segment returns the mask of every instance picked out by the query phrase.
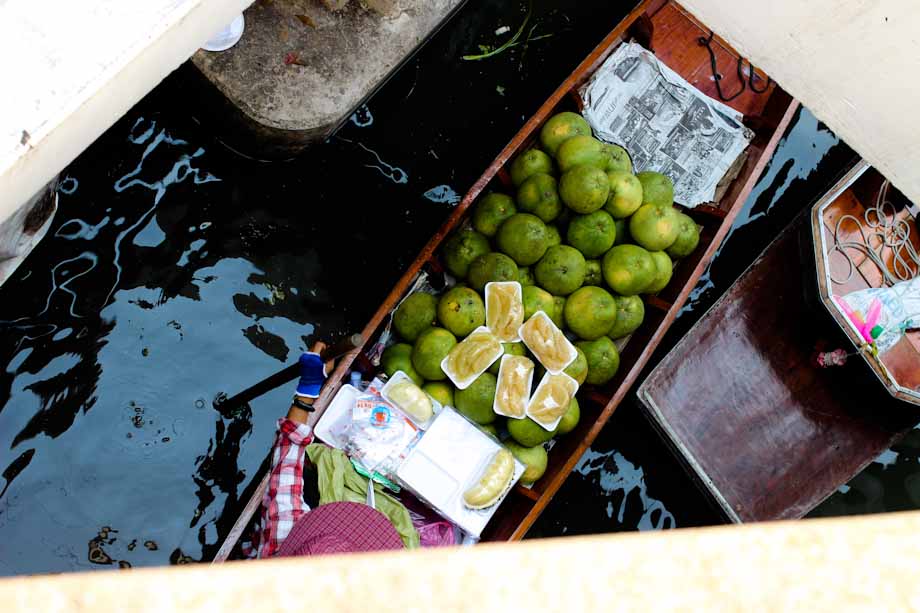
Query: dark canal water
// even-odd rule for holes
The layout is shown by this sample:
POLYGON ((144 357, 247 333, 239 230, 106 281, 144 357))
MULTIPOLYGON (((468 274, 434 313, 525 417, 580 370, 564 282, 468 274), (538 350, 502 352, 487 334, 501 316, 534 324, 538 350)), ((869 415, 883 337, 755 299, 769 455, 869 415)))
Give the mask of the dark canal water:
MULTIPOLYGON (((259 163, 228 153, 194 117, 203 113, 170 78, 122 118, 66 170, 58 215, 47 237, 0 292, 0 540, 0 575, 205 561, 213 556, 270 444, 276 417, 284 410, 291 390, 281 389, 252 402, 252 412, 224 419, 210 407, 215 393, 240 389, 286 364, 315 339, 329 339, 360 328, 467 187, 574 66, 627 11, 616 2, 535 2, 536 32, 553 36, 483 62, 463 62, 459 56, 496 41, 495 28, 519 24, 525 11, 521 4, 495 1, 470 3, 328 142, 287 163, 259 163)), ((631 402, 623 404, 533 531, 535 536, 677 527, 721 522, 631 402)), ((673 344, 801 208, 825 190, 854 155, 806 111, 799 114, 729 238, 663 347, 673 344)), ((914 507, 920 442, 909 438, 817 511, 823 515, 914 507)))

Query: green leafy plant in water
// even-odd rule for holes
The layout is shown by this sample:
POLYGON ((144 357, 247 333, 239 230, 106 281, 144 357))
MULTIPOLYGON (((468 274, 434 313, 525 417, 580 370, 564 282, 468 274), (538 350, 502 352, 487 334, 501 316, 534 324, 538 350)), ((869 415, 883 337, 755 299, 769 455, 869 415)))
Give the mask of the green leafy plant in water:
POLYGON ((532 15, 532 1, 528 3, 528 10, 524 20, 512 37, 499 47, 490 49, 487 45, 478 45, 482 53, 475 55, 466 55, 462 56, 462 60, 473 61, 483 60, 499 54, 516 45, 532 15))

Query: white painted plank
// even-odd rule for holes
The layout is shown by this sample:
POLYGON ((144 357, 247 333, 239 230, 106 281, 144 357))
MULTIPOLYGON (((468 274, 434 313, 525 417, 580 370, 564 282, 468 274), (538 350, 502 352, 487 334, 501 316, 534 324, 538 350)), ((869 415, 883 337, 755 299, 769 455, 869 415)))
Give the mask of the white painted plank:
POLYGON ((771 76, 914 201, 920 202, 920 78, 920 2, 912 0, 683 0, 682 5, 771 76))
POLYGON ((10 216, 15 210, 155 86, 199 48, 201 44, 240 13, 253 0, 84 0, 67 2, 51 0, 0 0, 0 81, 4 92, 0 99, 0 222, 10 216))

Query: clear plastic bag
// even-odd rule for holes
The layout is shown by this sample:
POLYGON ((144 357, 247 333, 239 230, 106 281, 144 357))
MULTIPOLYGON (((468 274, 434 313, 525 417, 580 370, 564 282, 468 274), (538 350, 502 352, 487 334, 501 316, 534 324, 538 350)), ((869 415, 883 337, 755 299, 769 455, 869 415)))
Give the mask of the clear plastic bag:
POLYGON ((421 436, 421 431, 404 413, 381 397, 374 388, 369 388, 368 392, 356 398, 352 410, 351 422, 347 428, 344 450, 349 456, 361 464, 368 472, 377 473, 389 479, 395 478, 396 471, 421 436))

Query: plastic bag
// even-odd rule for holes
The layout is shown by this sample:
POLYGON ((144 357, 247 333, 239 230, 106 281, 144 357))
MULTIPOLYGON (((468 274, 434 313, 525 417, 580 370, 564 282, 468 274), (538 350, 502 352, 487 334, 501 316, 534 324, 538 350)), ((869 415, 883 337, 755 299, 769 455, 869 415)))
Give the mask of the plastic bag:
POLYGON ((870 288, 849 293, 842 298, 834 297, 837 303, 856 329, 867 343, 875 343, 880 353, 884 353, 896 344, 908 329, 920 326, 920 277, 914 279, 898 283, 890 287, 870 288))
POLYGON ((452 546, 459 542, 459 531, 452 523, 444 519, 432 509, 420 501, 413 495, 400 497, 407 510, 413 526, 417 529, 421 547, 433 547, 452 546))
POLYGON ((380 396, 375 388, 369 388, 368 392, 356 398, 352 411, 351 422, 347 428, 344 450, 350 457, 359 462, 367 471, 379 473, 389 479, 394 479, 398 468, 421 436, 419 428, 398 409, 380 396))

